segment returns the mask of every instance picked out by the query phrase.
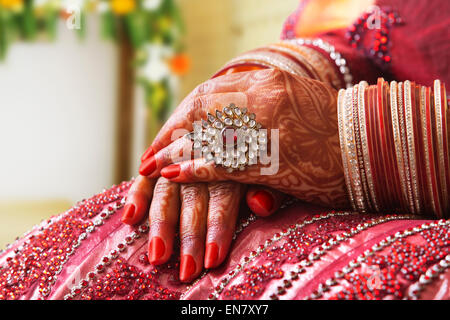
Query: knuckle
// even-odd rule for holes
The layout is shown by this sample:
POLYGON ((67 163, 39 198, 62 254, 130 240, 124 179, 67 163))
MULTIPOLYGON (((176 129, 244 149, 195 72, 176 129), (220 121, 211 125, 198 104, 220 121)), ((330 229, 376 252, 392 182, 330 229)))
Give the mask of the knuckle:
POLYGON ((222 212, 214 215, 209 218, 208 221, 207 226, 209 235, 210 234, 217 234, 230 233, 234 231, 234 227, 235 223, 233 223, 234 221, 231 217, 227 217, 226 214, 225 215, 223 211, 222 212))
POLYGON ((195 205, 195 204, 201 193, 201 187, 199 183, 194 183, 190 184, 186 184, 182 185, 181 190, 181 196, 182 200, 185 205, 195 205))
POLYGON ((210 197, 215 200, 225 199, 230 197, 230 193, 231 194, 235 193, 236 188, 238 185, 238 183, 230 182, 214 182, 209 184, 209 189, 210 197))
POLYGON ((180 231, 180 240, 182 244, 182 245, 186 245, 198 242, 202 242, 203 241, 203 237, 199 233, 189 229, 182 228, 180 231))
POLYGON ((169 192, 174 186, 176 184, 163 177, 160 177, 157 181, 154 189, 154 193, 157 194, 161 194, 169 192))

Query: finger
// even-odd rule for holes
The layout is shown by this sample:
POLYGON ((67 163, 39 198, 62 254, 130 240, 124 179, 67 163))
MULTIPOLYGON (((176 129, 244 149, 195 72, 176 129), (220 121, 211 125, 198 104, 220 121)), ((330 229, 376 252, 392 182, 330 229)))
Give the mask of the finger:
POLYGON ((239 210, 239 205, 245 191, 245 185, 234 182, 224 181, 226 182, 213 182, 208 185, 209 193, 210 197, 208 209, 207 231, 205 257, 204 262, 206 268, 212 268, 216 267, 222 263, 226 257, 231 243, 239 210))
POLYGON ((153 193, 153 189, 155 184, 155 180, 142 176, 138 176, 135 180, 128 192, 127 198, 122 217, 122 222, 132 225, 140 222, 143 218, 148 212, 149 205, 151 201, 153 193))
POLYGON ((236 170, 229 173, 223 166, 218 166, 212 161, 207 161, 203 158, 193 159, 194 160, 185 161, 175 164, 170 165, 162 169, 160 173, 164 177, 174 182, 182 183, 205 182, 209 182, 230 180, 249 184, 254 183, 258 183, 257 179, 260 177, 260 170, 258 165, 253 165, 248 167, 243 171, 236 170))
POLYGON ((264 217, 269 216, 278 210, 286 196, 285 194, 277 190, 270 188, 255 185, 250 187, 246 195, 246 200, 247 204, 253 213, 257 214, 256 215, 264 217))
POLYGON ((150 232, 149 239, 150 239, 148 251, 149 261, 154 265, 165 263, 171 256, 173 248, 173 243, 175 235, 179 212, 179 184, 171 182, 161 176, 156 183, 152 202, 150 208, 149 216, 150 232))
POLYGON ((180 239, 181 243, 180 256, 180 280, 184 282, 189 282, 199 275, 203 267, 207 216, 208 202, 208 190, 206 184, 200 183, 194 184, 186 184, 181 186, 180 194, 182 203, 180 221, 180 239))
POLYGON ((179 137, 178 131, 185 130, 185 133, 189 132, 193 130, 193 123, 207 118, 207 113, 215 114, 217 110, 222 110, 224 106, 234 103, 241 108, 248 107, 247 95, 242 92, 230 92, 226 93, 219 93, 197 96, 186 102, 188 104, 183 108, 174 112, 160 130, 152 144, 152 149, 155 153, 165 147, 179 137), (173 134, 177 135, 174 138, 173 134))
POLYGON ((148 159, 154 155, 154 151, 151 145, 143 154, 141 157, 141 162, 143 162, 148 159))
POLYGON ((151 178, 159 176, 160 170, 165 167, 171 164, 188 160, 192 159, 192 141, 187 138, 181 138, 176 140, 170 144, 166 147, 162 149, 152 156, 150 156, 142 162, 139 171, 141 175, 151 177, 151 178))

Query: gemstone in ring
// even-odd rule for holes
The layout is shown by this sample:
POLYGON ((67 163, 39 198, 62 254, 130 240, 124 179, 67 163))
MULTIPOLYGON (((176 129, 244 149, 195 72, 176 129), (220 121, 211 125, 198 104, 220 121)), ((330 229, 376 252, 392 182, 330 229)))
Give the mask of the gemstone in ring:
POLYGON ((226 168, 229 173, 235 170, 243 171, 247 166, 256 164, 260 151, 266 150, 267 146, 267 133, 257 121, 254 113, 248 113, 247 108, 240 108, 232 103, 221 110, 223 111, 216 110, 216 115, 207 114, 207 120, 202 120, 193 124, 194 130, 186 136, 193 141, 193 151, 200 151, 203 157, 208 161, 213 161, 217 165, 226 168))

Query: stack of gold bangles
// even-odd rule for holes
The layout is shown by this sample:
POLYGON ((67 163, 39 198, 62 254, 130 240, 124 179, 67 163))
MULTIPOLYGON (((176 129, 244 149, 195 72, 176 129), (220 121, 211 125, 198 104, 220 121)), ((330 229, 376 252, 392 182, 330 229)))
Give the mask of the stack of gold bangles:
POLYGON ((447 121, 448 110, 445 87, 439 80, 435 80, 433 89, 408 81, 398 83, 394 81, 389 84, 380 78, 377 85, 369 86, 365 81, 347 89, 340 89, 338 99, 338 119, 340 140, 346 185, 353 209, 362 212, 402 209, 417 214, 431 213, 439 217, 448 216, 449 208, 448 188, 450 187, 449 162, 449 127, 447 121))

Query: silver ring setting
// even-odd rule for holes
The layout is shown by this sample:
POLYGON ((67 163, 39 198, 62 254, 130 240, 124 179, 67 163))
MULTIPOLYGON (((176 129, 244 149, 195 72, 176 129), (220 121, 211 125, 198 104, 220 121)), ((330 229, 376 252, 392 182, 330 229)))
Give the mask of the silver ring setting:
POLYGON ((261 151, 267 151, 267 131, 256 121, 256 117, 254 113, 249 113, 247 108, 240 108, 232 103, 221 110, 216 110, 215 115, 208 113, 206 120, 202 120, 193 124, 194 131, 189 133, 187 136, 193 143, 192 149, 196 155, 200 155, 208 161, 213 161, 216 165, 226 168, 228 172, 232 172, 236 170, 244 171, 247 166, 256 164, 261 151))

